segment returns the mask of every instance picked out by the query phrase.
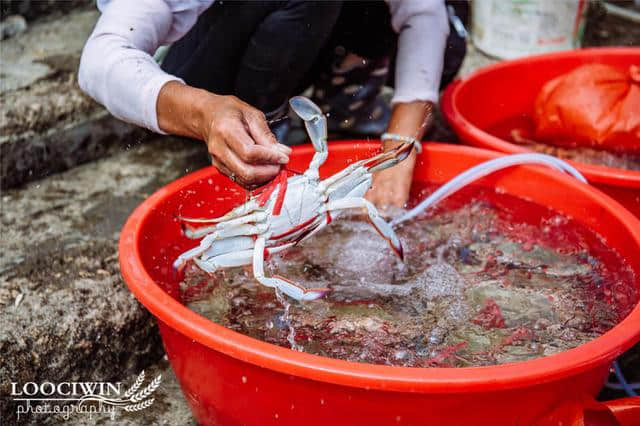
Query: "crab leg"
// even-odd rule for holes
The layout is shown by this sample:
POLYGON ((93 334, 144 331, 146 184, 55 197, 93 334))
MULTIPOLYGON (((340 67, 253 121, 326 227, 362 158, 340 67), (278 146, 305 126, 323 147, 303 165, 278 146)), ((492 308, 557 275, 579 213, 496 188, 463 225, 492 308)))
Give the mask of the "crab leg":
POLYGON ((230 237, 218 240, 213 243, 210 248, 205 251, 200 257, 201 260, 208 260, 217 256, 233 252, 245 250, 252 250, 254 246, 254 238, 251 236, 246 236, 238 236, 230 237))
POLYGON ((181 254, 175 261, 173 265, 175 269, 180 269, 185 262, 198 256, 207 251, 215 241, 224 238, 245 235, 249 236, 262 233, 268 229, 268 225, 264 224, 259 225, 239 225, 232 227, 222 229, 214 232, 206 236, 201 240, 199 245, 181 254))
POLYGON ((351 164, 344 169, 331 176, 326 179, 319 182, 319 186, 321 189, 323 191, 330 187, 337 182, 346 176, 350 175, 355 170, 363 164, 365 160, 361 160, 351 164))
POLYGON ((245 204, 243 204, 229 211, 229 212, 222 216, 214 218, 193 218, 177 216, 180 221, 191 223, 217 223, 237 218, 238 217, 246 215, 255 211, 263 210, 259 205, 256 198, 253 198, 245 204))
POLYGON ((389 244, 398 257, 403 261, 403 251, 401 243, 399 239, 389 224, 382 218, 373 204, 363 198, 357 198, 345 198, 329 202, 326 206, 326 211, 355 208, 364 208, 367 210, 368 218, 376 230, 389 244))
POLYGON ((227 253, 205 260, 201 260, 195 257, 193 260, 196 265, 206 272, 213 273, 221 268, 236 267, 251 264, 253 253, 253 249, 245 250, 227 253))
POLYGON ((304 121, 307 132, 316 151, 307 171, 305 173, 308 177, 318 179, 319 175, 318 170, 321 165, 325 162, 328 156, 327 137, 327 127, 326 118, 322 111, 317 105, 307 98, 302 96, 296 96, 290 99, 289 104, 296 114, 304 121))
POLYGON ((299 301, 308 301, 318 299, 328 292, 329 288, 319 288, 307 289, 297 284, 282 277, 275 276, 270 278, 265 277, 264 272, 264 262, 265 240, 265 236, 260 236, 256 239, 253 254, 253 268, 254 276, 258 282, 265 286, 270 287, 277 288, 289 296, 299 301))
POLYGON ((200 238, 212 232, 243 224, 261 222, 267 218, 267 213, 263 212, 257 212, 238 217, 225 222, 216 224, 212 226, 201 227, 193 229, 191 229, 185 226, 183 230, 184 234, 187 238, 195 239, 200 238))

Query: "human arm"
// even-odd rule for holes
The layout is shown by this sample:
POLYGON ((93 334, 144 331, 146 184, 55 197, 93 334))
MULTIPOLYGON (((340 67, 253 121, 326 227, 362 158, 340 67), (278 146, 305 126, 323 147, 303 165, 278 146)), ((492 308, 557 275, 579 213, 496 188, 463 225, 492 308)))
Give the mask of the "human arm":
POLYGON ((179 39, 192 27, 200 13, 210 5, 212 1, 116 0, 110 2, 102 0, 98 3, 103 13, 84 48, 77 78, 82 89, 108 109, 116 117, 160 133, 171 133, 205 140, 217 167, 225 174, 236 177, 239 183, 249 187, 268 180, 278 172, 279 166, 287 157, 289 149, 276 144, 260 112, 234 98, 220 96, 182 84, 182 80, 162 71, 151 55, 159 46, 179 39))
MULTIPOLYGON (((374 173, 372 187, 366 196, 371 202, 384 209, 389 206, 403 207, 408 199, 417 156, 415 148, 406 159, 393 167, 374 173)), ((419 141, 433 120, 433 102, 414 101, 407 103, 398 103, 394 105, 390 122, 388 128, 388 132, 405 136, 415 137, 419 141)), ((397 146, 403 142, 388 140, 382 140, 383 150, 387 151, 397 146)))
MULTIPOLYGON (((415 138, 420 140, 433 122, 433 108, 437 100, 443 64, 444 52, 449 29, 443 0, 426 0, 414 1, 388 0, 392 15, 392 25, 399 34, 396 73, 396 87, 392 101, 393 111, 387 132, 415 138)), ((413 151, 408 158, 394 167, 379 172, 374 175, 373 185, 366 197, 380 207, 388 205, 402 207, 408 199, 416 156, 413 151)), ((396 146, 399 142, 383 141, 383 149, 387 150, 396 146)))

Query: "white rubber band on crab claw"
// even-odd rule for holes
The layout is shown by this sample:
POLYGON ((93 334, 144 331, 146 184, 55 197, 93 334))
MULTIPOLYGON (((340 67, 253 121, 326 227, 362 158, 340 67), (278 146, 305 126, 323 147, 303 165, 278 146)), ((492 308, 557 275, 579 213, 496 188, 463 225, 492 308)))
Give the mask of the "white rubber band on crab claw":
POLYGON ((407 212, 403 215, 391 221, 391 226, 395 226, 420 214, 427 209, 433 206, 445 198, 476 180, 495 172, 512 166, 521 165, 545 165, 567 173, 584 183, 588 183, 585 177, 576 169, 568 163, 550 155, 534 153, 528 153, 524 154, 515 154, 501 157, 487 161, 473 167, 458 175, 442 186, 412 209, 407 212))
POLYGON ((400 141, 398 142, 412 143, 415 148, 417 153, 420 154, 422 151, 422 146, 421 142, 417 139, 413 137, 392 133, 383 133, 381 136, 381 141, 387 140, 400 141))

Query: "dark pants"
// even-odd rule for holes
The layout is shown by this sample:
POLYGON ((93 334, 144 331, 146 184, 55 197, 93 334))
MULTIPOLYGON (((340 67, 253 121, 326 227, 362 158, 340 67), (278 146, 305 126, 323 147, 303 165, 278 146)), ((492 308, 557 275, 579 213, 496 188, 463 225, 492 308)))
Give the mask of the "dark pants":
POLYGON ((290 1, 233 1, 215 2, 198 20, 195 26, 180 40, 173 45, 162 65, 164 70, 185 80, 188 84, 219 94, 234 95, 271 116, 282 112, 288 98, 304 90, 324 67, 330 66, 337 45, 366 59, 393 55, 397 37, 391 26, 388 6, 382 1, 357 2, 288 0, 290 1))

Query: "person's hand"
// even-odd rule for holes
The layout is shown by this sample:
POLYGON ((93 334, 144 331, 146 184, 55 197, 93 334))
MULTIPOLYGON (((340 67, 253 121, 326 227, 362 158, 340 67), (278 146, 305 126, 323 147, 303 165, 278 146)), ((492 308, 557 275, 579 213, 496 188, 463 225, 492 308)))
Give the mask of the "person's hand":
POLYGON ((202 139, 206 143, 214 166, 222 173, 246 188, 251 189, 274 178, 279 172, 282 165, 288 163, 291 149, 279 143, 268 127, 263 113, 233 96, 220 96, 173 81, 163 86, 158 97, 157 109, 159 127, 165 132, 202 139))
POLYGON ((219 171, 246 188, 253 188, 272 179, 279 173, 281 166, 288 163, 291 149, 285 145, 279 144, 267 124, 264 114, 260 111, 232 96, 221 96, 213 102, 206 118, 210 125, 204 135, 213 164, 219 171))
MULTIPOLYGON (((382 213, 390 213, 390 207, 403 208, 408 200, 410 191, 417 154, 414 148, 407 158, 393 167, 374 173, 372 187, 365 196, 380 209, 382 213)), ((433 121, 433 113, 434 103, 426 101, 416 101, 407 103, 398 103, 394 105, 387 132, 408 136, 421 140, 424 133, 431 125, 433 121)), ((387 151, 397 146, 402 142, 388 140, 383 142, 383 149, 387 151)))
POLYGON ((391 207, 399 208, 403 208, 408 200, 413 176, 413 172, 416 160, 416 156, 415 151, 413 151, 405 160, 390 168, 374 173, 372 186, 365 197, 379 208, 384 215, 391 207))

